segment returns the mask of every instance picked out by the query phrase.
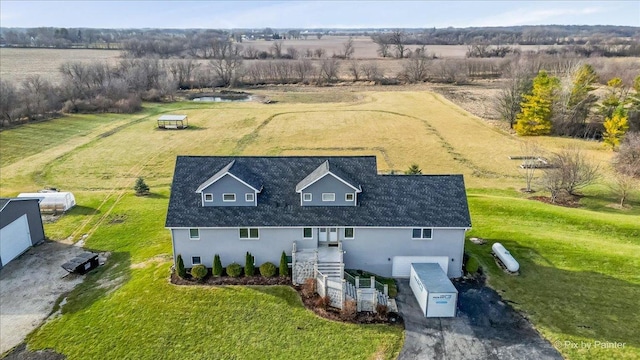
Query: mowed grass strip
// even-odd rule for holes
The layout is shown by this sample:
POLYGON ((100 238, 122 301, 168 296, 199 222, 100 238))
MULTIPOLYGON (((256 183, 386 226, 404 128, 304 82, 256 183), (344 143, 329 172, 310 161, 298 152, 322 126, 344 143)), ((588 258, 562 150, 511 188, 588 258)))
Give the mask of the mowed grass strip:
POLYGON ((87 135, 96 129, 117 121, 129 118, 130 115, 109 114, 93 115, 84 115, 71 115, 60 118, 38 123, 22 125, 13 129, 5 130, 0 132, 0 142, 2 145, 2 156, 0 156, 0 166, 4 167, 26 157, 46 150, 63 143, 74 137, 83 136, 87 135))
POLYGON ((537 329, 567 358, 611 359, 616 358, 634 359, 640 355, 640 345, 637 334, 640 323, 640 313, 637 300, 640 296, 640 225, 637 214, 606 214, 580 209, 568 209, 526 200, 472 193, 469 199, 474 228, 469 235, 487 239, 490 243, 480 246, 467 241, 465 250, 478 258, 489 279, 489 284, 529 318, 537 329), (500 241, 520 263, 520 276, 506 275, 495 263, 491 254, 491 245, 500 241), (582 342, 594 345, 596 341, 625 343, 624 348, 615 349, 591 348, 573 348, 565 344, 582 342))

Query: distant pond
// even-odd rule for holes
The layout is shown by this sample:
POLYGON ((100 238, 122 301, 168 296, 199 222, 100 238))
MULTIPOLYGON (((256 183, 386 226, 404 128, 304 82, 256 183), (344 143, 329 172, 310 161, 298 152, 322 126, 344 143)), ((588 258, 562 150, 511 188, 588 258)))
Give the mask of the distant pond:
POLYGON ((250 101, 254 98, 250 95, 246 94, 217 94, 212 96, 206 95, 208 96, 200 96, 192 98, 191 100, 197 102, 243 102, 250 101))

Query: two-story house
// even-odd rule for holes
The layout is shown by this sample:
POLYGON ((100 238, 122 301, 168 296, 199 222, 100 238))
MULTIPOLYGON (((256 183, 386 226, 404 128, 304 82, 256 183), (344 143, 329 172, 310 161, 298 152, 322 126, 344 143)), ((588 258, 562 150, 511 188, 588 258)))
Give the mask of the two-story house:
POLYGON ((331 264, 342 275, 344 268, 361 269, 384 276, 409 277, 411 262, 437 262, 450 278, 461 277, 465 234, 471 223, 462 175, 378 175, 375 156, 297 156, 269 157, 179 156, 176 163, 166 223, 172 237, 174 259, 180 253, 187 268, 197 264, 212 267, 214 255, 219 254, 224 267, 233 262, 244 264, 246 251, 253 253, 257 266, 268 261, 278 265, 282 250, 293 258, 293 281, 299 284, 324 265, 325 272, 331 272, 331 264))

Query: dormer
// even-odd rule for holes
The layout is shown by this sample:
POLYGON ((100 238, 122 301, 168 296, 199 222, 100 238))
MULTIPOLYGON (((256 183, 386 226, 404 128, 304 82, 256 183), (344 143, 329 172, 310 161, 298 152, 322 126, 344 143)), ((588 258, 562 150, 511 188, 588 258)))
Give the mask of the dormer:
POLYGON ((233 160, 228 164, 199 186, 196 191, 201 197, 202 206, 257 206, 257 198, 263 187, 260 180, 249 169, 233 160))
POLYGON ((351 180, 344 174, 327 160, 296 185, 296 192, 300 194, 301 206, 357 206, 357 194, 362 192, 361 187, 351 180))

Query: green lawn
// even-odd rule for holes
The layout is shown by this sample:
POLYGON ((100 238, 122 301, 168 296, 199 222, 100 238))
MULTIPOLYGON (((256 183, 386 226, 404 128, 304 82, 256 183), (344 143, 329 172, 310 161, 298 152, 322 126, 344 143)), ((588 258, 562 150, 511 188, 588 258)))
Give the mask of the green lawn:
MULTIPOLYGON (((199 104, 185 103, 145 105, 145 111, 134 115, 79 115, 0 132, 0 195, 9 196, 50 185, 74 192, 79 205, 54 223, 44 225, 47 236, 55 240, 86 238, 86 248, 111 253, 107 265, 89 274, 86 281, 69 294, 61 315, 30 335, 28 345, 30 349, 52 348, 71 359, 92 358, 310 358, 395 358, 402 345, 403 333, 396 327, 347 325, 322 319, 303 308, 295 292, 286 287, 260 288, 227 287, 223 288, 179 287, 168 284, 171 249, 170 236, 164 225, 175 155, 242 155, 376 154, 381 170, 402 169, 417 161, 426 173, 462 172, 467 186, 475 187, 468 192, 474 229, 467 235, 502 242, 521 263, 521 275, 516 277, 501 273, 490 255, 490 245, 479 246, 468 243, 465 250, 476 256, 489 276, 489 283, 529 318, 537 329, 568 358, 638 358, 640 354, 637 332, 640 327, 638 299, 640 295, 640 200, 637 192, 630 198, 631 209, 622 210, 609 206, 617 201, 603 185, 586 188, 581 209, 566 209, 529 200, 515 190, 523 186, 523 181, 507 155, 518 153, 520 139, 502 133, 430 93, 412 91, 351 93, 332 89, 332 94, 313 97, 308 94, 274 94, 277 104, 239 103, 199 104), (182 131, 157 131, 154 116, 160 113, 186 113, 192 128, 182 131), (574 348, 562 345, 566 342, 625 342, 623 350, 574 348), (151 187, 151 197, 133 197, 133 183, 141 175, 151 187), (341 136, 338 148, 329 138, 341 136)), ((596 143, 545 137, 542 141, 557 147, 570 143, 585 147, 599 162, 607 161, 612 155, 596 143)))
MULTIPOLYGON (((168 283, 171 246, 169 234, 163 226, 167 202, 168 188, 153 191, 151 197, 137 197, 129 193, 123 196, 109 213, 108 204, 86 228, 97 228, 85 244, 88 249, 112 252, 107 265, 94 272, 68 296, 69 301, 62 309, 63 315, 48 323, 29 337, 29 348, 52 348, 72 359, 90 358, 175 359, 189 358, 200 359, 286 359, 317 358, 348 359, 395 358, 402 345, 402 329, 390 326, 363 326, 344 324, 323 319, 304 308, 297 293, 291 287, 193 287, 175 286, 168 283)), ((71 231, 63 221, 47 225, 47 233, 71 231)), ((91 216, 73 212, 69 216, 91 216)))
MULTIPOLYGON (((465 250, 477 257, 488 276, 490 285, 530 319, 536 328, 568 358, 610 359, 617 358, 637 358, 640 353, 638 330, 640 326, 640 271, 640 218, 637 211, 627 214, 611 214, 582 209, 569 209, 511 197, 486 195, 486 191, 476 193, 472 191, 469 197, 474 226, 469 235, 488 239, 487 245, 476 245, 468 241, 465 250), (491 255, 491 245, 500 241, 520 263, 520 276, 508 275, 498 268, 491 255), (595 345, 597 341, 625 343, 623 349, 573 348, 570 343, 595 345)), ((636 209, 640 209, 640 204, 635 202, 636 209)))

